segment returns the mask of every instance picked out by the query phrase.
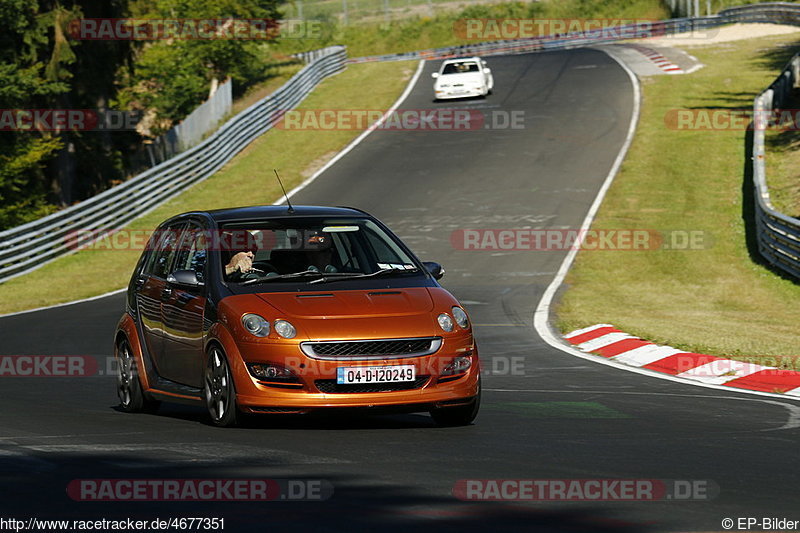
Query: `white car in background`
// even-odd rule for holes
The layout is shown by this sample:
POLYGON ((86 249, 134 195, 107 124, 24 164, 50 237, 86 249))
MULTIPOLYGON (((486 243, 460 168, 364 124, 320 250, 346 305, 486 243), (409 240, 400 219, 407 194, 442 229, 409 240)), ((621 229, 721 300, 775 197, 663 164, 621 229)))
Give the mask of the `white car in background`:
POLYGON ((462 98, 480 96, 485 96, 492 91, 494 84, 493 76, 486 62, 477 56, 467 58, 451 59, 443 62, 438 71, 433 73, 435 98, 440 99, 462 98))

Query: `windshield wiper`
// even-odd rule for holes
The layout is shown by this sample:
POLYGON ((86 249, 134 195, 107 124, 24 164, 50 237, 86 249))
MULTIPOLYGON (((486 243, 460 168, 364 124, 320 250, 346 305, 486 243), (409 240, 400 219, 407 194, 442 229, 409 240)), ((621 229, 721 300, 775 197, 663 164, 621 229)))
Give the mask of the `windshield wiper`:
POLYGON ((353 274, 347 273, 337 273, 327 274, 317 279, 310 281, 309 284, 324 283, 346 279, 360 279, 373 277, 377 277, 382 275, 415 272, 419 271, 419 268, 407 269, 397 269, 391 268, 389 269, 382 269, 375 272, 358 274, 358 273, 353 274))
POLYGON ((323 276, 323 273, 315 270, 306 270, 298 272, 286 274, 269 276, 269 275, 243 281, 240 285, 246 285, 256 283, 273 281, 304 277, 311 275, 318 276, 323 276))

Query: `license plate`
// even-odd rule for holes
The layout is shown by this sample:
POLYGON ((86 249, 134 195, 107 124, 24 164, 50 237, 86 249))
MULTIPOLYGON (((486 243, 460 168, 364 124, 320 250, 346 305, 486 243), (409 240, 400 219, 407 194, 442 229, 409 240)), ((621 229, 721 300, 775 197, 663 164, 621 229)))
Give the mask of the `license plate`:
POLYGON ((337 384, 356 384, 406 382, 415 381, 415 365, 395 365, 393 366, 357 367, 341 367, 337 368, 337 384))

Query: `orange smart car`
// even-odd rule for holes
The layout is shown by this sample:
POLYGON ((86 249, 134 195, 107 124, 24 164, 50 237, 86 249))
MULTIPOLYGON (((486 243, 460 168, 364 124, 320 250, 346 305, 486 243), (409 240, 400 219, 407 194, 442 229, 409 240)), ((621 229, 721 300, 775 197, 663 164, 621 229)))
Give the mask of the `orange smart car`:
POLYGON ((457 300, 437 283, 445 271, 437 263, 423 263, 381 222, 361 210, 349 208, 268 206, 186 213, 169 219, 158 228, 138 262, 129 285, 126 310, 115 333, 115 353, 118 360, 118 393, 123 411, 154 410, 162 400, 205 404, 214 425, 234 425, 240 413, 305 413, 320 409, 349 408, 429 412, 439 425, 471 424, 479 411, 481 387, 478 354, 469 318, 457 300))

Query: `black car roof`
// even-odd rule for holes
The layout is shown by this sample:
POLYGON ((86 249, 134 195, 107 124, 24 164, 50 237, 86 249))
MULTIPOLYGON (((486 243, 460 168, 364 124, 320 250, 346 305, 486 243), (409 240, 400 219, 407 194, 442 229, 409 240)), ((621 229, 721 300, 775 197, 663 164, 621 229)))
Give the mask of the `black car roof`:
POLYGON ((354 208, 318 206, 294 205, 291 213, 287 205, 269 205, 267 206, 254 206, 214 210, 194 213, 205 215, 219 223, 224 223, 242 220, 253 220, 290 217, 306 217, 311 216, 316 217, 339 216, 362 217, 370 215, 363 211, 354 208))

